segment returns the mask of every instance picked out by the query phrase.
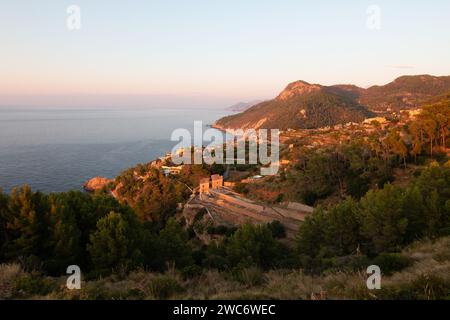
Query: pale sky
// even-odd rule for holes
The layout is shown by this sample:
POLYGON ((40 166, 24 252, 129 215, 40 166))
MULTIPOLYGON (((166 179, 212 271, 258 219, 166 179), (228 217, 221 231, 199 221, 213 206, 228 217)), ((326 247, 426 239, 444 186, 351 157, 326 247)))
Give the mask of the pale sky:
POLYGON ((260 0, 158 0, 131 0, 127 1, 111 0, 0 0, 0 104, 28 103, 30 97, 41 96, 40 100, 44 105, 48 96, 105 97, 106 104, 112 95, 149 95, 187 97, 228 102, 273 97, 290 82, 301 79, 313 83, 325 84, 350 83, 365 87, 376 84, 385 84, 404 74, 450 75, 450 0, 420 1, 405 0, 385 1, 348 0, 344 1, 260 0), (78 5, 81 10, 81 30, 69 31, 66 25, 68 5, 78 5), (380 29, 369 28, 367 10, 370 5, 377 5, 381 11, 380 29))

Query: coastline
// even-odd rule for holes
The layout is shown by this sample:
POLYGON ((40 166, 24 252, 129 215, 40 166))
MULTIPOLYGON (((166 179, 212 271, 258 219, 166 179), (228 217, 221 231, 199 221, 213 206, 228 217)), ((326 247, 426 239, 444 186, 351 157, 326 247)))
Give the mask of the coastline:
MULTIPOLYGON (((116 177, 120 175, 120 173, 113 178, 109 178, 102 176, 97 175, 87 180, 82 184, 82 188, 85 192, 92 193, 98 190, 102 189, 109 183, 113 182, 116 177)), ((157 156, 149 161, 144 163, 152 164, 163 158, 165 158, 170 154, 172 150, 167 150, 161 153, 157 156)), ((217 125, 217 120, 212 124, 205 125, 207 126, 205 127, 217 130, 226 135, 227 129, 221 126, 217 125)), ((129 168, 134 167, 133 166, 127 167, 129 168)), ((134 164, 137 165, 138 163, 134 164)))

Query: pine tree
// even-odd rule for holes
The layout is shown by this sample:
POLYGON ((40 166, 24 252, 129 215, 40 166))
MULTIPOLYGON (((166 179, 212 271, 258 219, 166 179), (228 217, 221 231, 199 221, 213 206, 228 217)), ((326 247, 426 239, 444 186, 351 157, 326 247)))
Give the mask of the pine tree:
POLYGON ((20 255, 25 257, 34 256, 45 258, 48 254, 49 242, 49 232, 51 228, 50 224, 49 207, 48 198, 40 192, 33 193, 29 186, 25 186, 19 190, 13 190, 10 201, 9 210, 13 213, 7 223, 7 230, 12 234, 12 238, 7 250, 8 256, 12 257, 20 255))
POLYGON ((242 267, 257 266, 266 269, 274 266, 278 259, 280 251, 280 244, 273 238, 271 230, 265 225, 253 225, 249 223, 246 223, 234 233, 230 239, 226 249, 227 255, 232 265, 242 267))
POLYGON ((53 224, 51 239, 52 243, 52 255, 46 263, 46 267, 51 273, 60 274, 70 265, 78 265, 84 269, 86 269, 86 259, 84 249, 81 240, 82 233, 78 227, 76 214, 68 204, 62 197, 58 197, 58 199, 53 199, 54 202, 51 206, 51 213, 53 224))
POLYGON ((169 264, 174 263, 176 267, 181 268, 186 267, 193 264, 192 253, 191 249, 188 244, 188 236, 186 231, 171 217, 167 222, 165 228, 160 232, 159 239, 159 243, 160 251, 162 255, 161 257, 164 263, 168 263, 169 264))
POLYGON ((403 202, 403 197, 402 190, 389 184, 382 190, 376 191, 369 191, 366 196, 362 198, 360 203, 361 207, 361 233, 367 244, 369 251, 376 254, 383 252, 396 251, 404 242, 404 236, 406 233, 408 222, 402 206, 403 202))
POLYGON ((138 239, 135 238, 135 232, 128 221, 119 213, 111 211, 108 215, 100 219, 97 223, 97 229, 90 237, 90 244, 88 244, 88 251, 90 254, 94 268, 101 273, 110 272, 115 268, 130 268, 139 264, 141 257, 141 253, 138 246, 138 239))

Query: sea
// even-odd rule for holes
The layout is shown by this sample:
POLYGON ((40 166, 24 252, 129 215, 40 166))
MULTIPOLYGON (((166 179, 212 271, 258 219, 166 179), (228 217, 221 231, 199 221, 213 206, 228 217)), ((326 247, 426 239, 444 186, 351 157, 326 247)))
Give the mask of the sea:
POLYGON ((172 132, 176 129, 187 129, 193 134, 195 121, 203 121, 203 130, 220 118, 231 113, 227 110, 200 108, 138 108, 134 109, 100 108, 61 109, 49 108, 0 107, 0 189, 8 193, 14 188, 27 184, 35 191, 49 193, 83 189, 83 184, 91 178, 98 176, 113 178, 128 168, 141 163, 147 163, 171 151, 178 141, 171 141, 172 132))

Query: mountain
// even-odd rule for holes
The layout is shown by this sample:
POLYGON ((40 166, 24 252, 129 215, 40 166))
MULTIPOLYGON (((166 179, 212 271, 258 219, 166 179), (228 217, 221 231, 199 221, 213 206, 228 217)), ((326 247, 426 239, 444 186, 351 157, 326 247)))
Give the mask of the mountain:
POLYGON ((216 122, 215 127, 220 128, 241 128, 245 129, 252 128, 277 128, 284 130, 291 128, 314 128, 334 125, 339 123, 358 122, 363 120, 368 117, 372 116, 372 113, 357 103, 350 93, 343 88, 331 88, 315 84, 310 84, 304 81, 298 81, 290 84, 275 99, 257 104, 244 112, 239 114, 230 116, 223 118, 216 122))
POLYGON ((242 112, 248 109, 253 106, 262 102, 261 100, 252 100, 254 101, 244 102, 240 102, 233 105, 227 108, 226 109, 226 110, 238 112, 242 112))
POLYGON ((246 129, 251 128, 277 128, 284 130, 289 128, 298 129, 316 128, 351 122, 358 122, 378 114, 391 114, 400 110, 416 108, 436 98, 450 93, 450 76, 444 77, 437 77, 429 75, 419 75, 417 76, 403 76, 384 86, 373 86, 367 89, 348 84, 344 85, 323 86, 319 84, 310 84, 304 81, 297 81, 290 84, 274 99, 260 103, 238 114, 222 118, 216 122, 215 127, 220 128, 246 129))
POLYGON ((450 76, 439 77, 428 75, 420 75, 416 76, 403 76, 384 86, 373 86, 362 92, 358 101, 363 105, 367 106, 371 110, 377 112, 381 112, 398 111, 402 109, 409 109, 418 107, 437 96, 450 92, 450 76))

